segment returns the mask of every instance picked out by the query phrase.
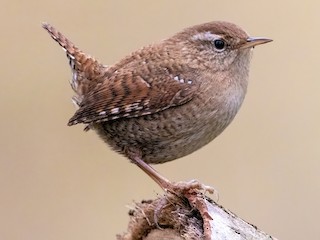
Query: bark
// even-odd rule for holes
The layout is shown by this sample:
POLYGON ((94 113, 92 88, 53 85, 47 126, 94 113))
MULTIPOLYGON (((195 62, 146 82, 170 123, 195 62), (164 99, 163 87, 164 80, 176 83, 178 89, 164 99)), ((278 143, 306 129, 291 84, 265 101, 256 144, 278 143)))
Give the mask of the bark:
POLYGON ((259 239, 271 240, 275 238, 258 229, 257 227, 245 221, 230 211, 226 209, 204 195, 198 192, 191 192, 183 194, 183 196, 170 193, 166 193, 165 195, 154 200, 143 201, 140 203, 135 203, 133 207, 129 212, 130 219, 127 232, 117 236, 117 240, 142 240, 163 239, 170 240, 189 240, 194 239, 215 240, 230 239, 235 240, 252 239, 250 240, 259 239))

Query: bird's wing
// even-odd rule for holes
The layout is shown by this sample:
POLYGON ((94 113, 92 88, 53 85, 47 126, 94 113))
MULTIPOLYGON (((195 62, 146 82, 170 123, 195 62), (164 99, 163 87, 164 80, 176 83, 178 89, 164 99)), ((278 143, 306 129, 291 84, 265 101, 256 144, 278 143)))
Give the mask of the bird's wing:
POLYGON ((115 71, 94 89, 86 95, 80 104, 79 108, 74 115, 69 121, 68 125, 73 125, 79 123, 87 123, 107 121, 122 118, 130 118, 155 113, 176 106, 181 105, 191 100, 195 95, 198 89, 199 85, 196 81, 180 74, 176 71, 170 70, 170 68, 161 66, 157 67, 153 67, 153 71, 147 71, 136 69, 129 71, 115 71))

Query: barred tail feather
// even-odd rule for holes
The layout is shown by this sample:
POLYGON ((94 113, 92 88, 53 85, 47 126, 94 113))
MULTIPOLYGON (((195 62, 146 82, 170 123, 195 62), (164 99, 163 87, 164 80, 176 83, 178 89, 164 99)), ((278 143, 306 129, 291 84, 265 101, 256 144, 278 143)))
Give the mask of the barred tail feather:
POLYGON ((47 23, 43 23, 42 26, 50 35, 64 50, 69 60, 69 64, 71 68, 72 72, 72 77, 70 81, 71 86, 77 95, 75 98, 78 105, 81 101, 83 95, 89 91, 90 91, 90 81, 94 80, 98 77, 97 74, 101 69, 106 67, 93 58, 84 53, 77 47, 66 37, 64 35, 51 25, 47 23))

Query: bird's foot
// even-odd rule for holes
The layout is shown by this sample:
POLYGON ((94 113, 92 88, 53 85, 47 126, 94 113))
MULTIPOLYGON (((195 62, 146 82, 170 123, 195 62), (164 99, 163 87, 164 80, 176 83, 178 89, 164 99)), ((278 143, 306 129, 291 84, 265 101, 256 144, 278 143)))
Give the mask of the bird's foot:
POLYGON ((194 194, 201 194, 205 195, 207 193, 214 194, 218 192, 212 187, 203 184, 197 180, 194 179, 187 182, 183 181, 175 182, 169 182, 169 181, 164 184, 166 186, 162 186, 165 190, 169 192, 177 195, 194 194))
MULTIPOLYGON (((166 194, 162 197, 156 206, 155 206, 153 219, 155 224, 158 229, 162 229, 161 217, 167 210, 169 205, 174 205, 176 209, 190 209, 190 212, 196 210, 201 216, 203 221, 206 222, 212 219, 208 211, 206 203, 206 199, 207 199, 204 195, 207 193, 214 194, 218 197, 218 192, 212 187, 203 184, 197 180, 192 180, 187 182, 183 181, 179 182, 165 182, 165 185, 160 186, 165 190, 166 194)), ((208 229, 204 229, 204 233, 208 231, 208 229)))

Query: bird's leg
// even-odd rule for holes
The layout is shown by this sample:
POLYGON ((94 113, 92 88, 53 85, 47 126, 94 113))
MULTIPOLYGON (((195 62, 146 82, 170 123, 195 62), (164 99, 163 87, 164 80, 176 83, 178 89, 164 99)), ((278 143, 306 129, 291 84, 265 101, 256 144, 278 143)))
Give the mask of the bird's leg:
POLYGON ((134 163, 141 169, 149 176, 165 191, 172 190, 172 187, 173 183, 172 183, 167 179, 164 177, 148 164, 142 160, 139 156, 134 156, 130 158, 133 163, 134 163))
POLYGON ((148 164, 142 160, 142 159, 139 155, 135 154, 130 157, 130 158, 133 163, 134 163, 141 169, 149 176, 166 192, 168 191, 174 194, 179 195, 183 195, 186 193, 195 192, 199 193, 200 192, 204 193, 208 192, 212 194, 213 193, 215 192, 214 188, 205 185, 196 180, 192 180, 188 182, 172 182, 167 179, 164 177, 148 164))

